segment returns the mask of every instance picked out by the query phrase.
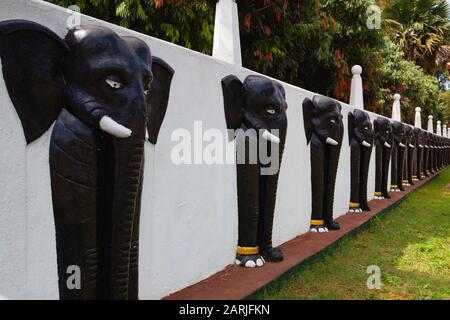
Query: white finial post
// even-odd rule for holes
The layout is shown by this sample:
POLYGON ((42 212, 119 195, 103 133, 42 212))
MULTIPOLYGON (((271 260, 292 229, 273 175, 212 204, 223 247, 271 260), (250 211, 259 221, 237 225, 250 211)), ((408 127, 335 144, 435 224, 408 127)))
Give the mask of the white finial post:
POLYGON ((431 115, 429 115, 428 118, 427 131, 433 133, 434 133, 433 126, 433 116, 431 115))
POLYGON ((438 120, 437 123, 436 129, 436 133, 438 136, 442 136, 441 121, 438 120))
POLYGON ((392 120, 393 120, 401 122, 401 112, 400 103, 401 95, 397 93, 397 94, 394 95, 394 102, 392 108, 392 117, 391 115, 392 120))
POLYGON ((359 65, 354 65, 351 70, 352 74, 353 74, 351 84, 350 96, 350 100, 349 104, 355 108, 364 109, 363 90, 363 86, 361 74, 362 72, 362 67, 359 65))
POLYGON ((447 125, 445 124, 444 123, 442 131, 442 135, 443 137, 447 137, 447 125))
POLYGON ((236 2, 233 0, 220 0, 216 5, 216 10, 214 32, 213 52, 212 56, 216 58, 234 65, 242 66, 242 62, 240 42, 239 29, 238 11, 236 2))
POLYGON ((421 116, 421 109, 420 107, 416 107, 415 110, 415 127, 422 129, 421 116))

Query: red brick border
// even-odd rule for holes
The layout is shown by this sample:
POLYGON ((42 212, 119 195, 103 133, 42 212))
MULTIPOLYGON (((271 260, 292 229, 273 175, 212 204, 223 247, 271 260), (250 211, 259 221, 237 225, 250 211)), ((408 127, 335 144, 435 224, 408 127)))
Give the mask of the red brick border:
POLYGON ((279 263, 268 263, 262 268, 249 269, 232 265, 206 279, 163 298, 169 300, 238 300, 243 299, 270 283, 291 269, 335 243, 350 232, 359 228, 368 222, 376 215, 392 206, 412 191, 422 186, 430 181, 439 174, 436 174, 426 179, 415 182, 415 186, 407 187, 405 192, 391 193, 391 199, 381 200, 372 200, 369 204, 372 211, 361 214, 348 213, 338 218, 341 226, 340 230, 322 234, 311 233, 309 232, 301 235, 281 245, 280 248, 283 250, 285 259, 279 263))

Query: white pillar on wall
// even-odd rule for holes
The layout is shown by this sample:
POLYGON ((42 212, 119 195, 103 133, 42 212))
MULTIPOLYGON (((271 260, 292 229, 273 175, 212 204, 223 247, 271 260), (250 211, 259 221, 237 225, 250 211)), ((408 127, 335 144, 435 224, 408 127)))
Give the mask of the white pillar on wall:
POLYGON ((349 104, 356 108, 363 109, 364 109, 363 90, 363 86, 361 74, 362 72, 362 67, 359 65, 354 65, 351 70, 353 75, 351 83, 350 100, 349 104))
POLYGON ((447 129, 447 137, 450 138, 450 127, 448 128, 447 129))
POLYGON ((445 124, 444 123, 442 131, 442 135, 443 137, 447 137, 447 125, 445 124))
POLYGON ((433 116, 431 115, 429 115, 428 118, 427 131, 433 133, 434 133, 433 126, 433 116))
POLYGON ((438 136, 442 136, 441 121, 439 120, 438 119, 436 129, 436 133, 438 136))
POLYGON ((239 31, 239 24, 237 4, 234 0, 219 0, 216 6, 214 33, 213 52, 212 56, 223 61, 240 66, 242 66, 242 62, 239 31))
POLYGON ((401 122, 401 112, 400 103, 401 95, 397 93, 397 94, 394 95, 394 100, 392 108, 392 117, 391 115, 392 120, 393 120, 401 122))
POLYGON ((420 128, 422 128, 421 119, 421 109, 420 107, 416 107, 415 110, 415 127, 422 129, 420 128))

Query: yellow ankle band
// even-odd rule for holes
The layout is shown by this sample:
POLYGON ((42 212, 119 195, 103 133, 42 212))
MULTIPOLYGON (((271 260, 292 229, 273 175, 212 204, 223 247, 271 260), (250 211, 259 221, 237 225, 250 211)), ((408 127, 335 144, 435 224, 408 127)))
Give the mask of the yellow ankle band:
POLYGON ((258 254, 259 252, 259 248, 258 246, 254 247, 242 247, 238 246, 236 251, 238 255, 239 254, 248 255, 254 254, 258 254))

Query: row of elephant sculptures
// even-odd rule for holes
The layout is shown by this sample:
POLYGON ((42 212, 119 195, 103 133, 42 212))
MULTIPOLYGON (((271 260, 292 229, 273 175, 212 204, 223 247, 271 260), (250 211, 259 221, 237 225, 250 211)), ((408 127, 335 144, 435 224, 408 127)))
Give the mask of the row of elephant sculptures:
MULTIPOLYGON (((390 191, 395 192, 404 190, 404 185, 413 185, 415 180, 422 179, 450 162, 450 140, 397 121, 393 121, 381 116, 372 123, 368 113, 358 108, 348 113, 348 134, 351 153, 351 178, 349 212, 358 213, 370 210, 368 203, 367 186, 372 149, 374 145, 376 154, 375 199, 390 198, 388 187, 388 174, 391 167, 390 191)), ((339 102, 329 98, 316 96, 312 99, 306 98, 303 102, 303 123, 307 142, 310 146, 311 184, 311 212, 310 231, 321 233, 340 229, 339 223, 333 219, 333 211, 336 177, 344 131, 342 108, 339 102)), ((259 174, 263 163, 249 164, 237 164, 239 226, 239 233, 236 264, 246 267, 259 267, 264 265, 266 260, 275 262, 283 260, 281 249, 272 247, 272 232, 278 177, 279 172, 268 176, 259 174)), ((276 148, 281 163, 287 131, 286 101, 284 88, 276 82, 261 76, 248 76, 243 83, 236 77, 232 75, 222 79, 225 112, 228 129, 240 129, 244 132, 250 128, 263 130, 258 139, 266 139, 270 145, 278 143, 280 148, 276 148), (277 129, 279 133, 276 139, 269 136, 266 131, 277 129)), ((246 138, 244 149, 249 152, 250 138, 246 138)))
MULTIPOLYGON (((30 21, 11 20, 0 22, 0 53, 3 75, 10 99, 19 117, 27 143, 32 143, 53 125, 49 154, 53 210, 55 222, 59 293, 61 299, 138 299, 139 224, 144 162, 144 141, 155 144, 166 112, 174 70, 163 60, 153 56, 147 44, 138 38, 121 36, 107 28, 95 26, 77 27, 69 30, 63 39, 46 27, 30 21), (81 272, 80 286, 68 286, 70 268, 75 264, 81 272)), ((352 152, 352 183, 351 210, 367 210, 367 174, 372 146, 376 144, 376 196, 388 198, 387 181, 389 162, 392 156, 392 184, 402 188, 402 178, 412 183, 415 175, 418 179, 448 162, 449 141, 380 117, 375 121, 373 130, 368 115, 360 110, 349 114, 349 133, 352 152)), ((335 100, 315 97, 302 102, 306 138, 311 147, 312 231, 322 232, 340 227, 333 219, 334 186, 343 134, 341 107, 335 100)), ((280 249, 272 247, 272 230, 279 171, 269 175, 262 175, 260 169, 268 165, 259 162, 237 164, 238 208, 238 244, 236 262, 245 267, 261 266, 267 261, 280 261, 284 258, 280 249)), ((266 140, 269 152, 276 153, 281 163, 287 131, 286 100, 283 85, 262 76, 248 76, 243 83, 231 74, 222 80, 222 86, 227 127, 244 132, 251 127, 261 132, 254 138, 266 140), (272 130, 279 129, 276 136, 272 130)), ((250 142, 248 136, 244 141, 244 151, 250 142)))

